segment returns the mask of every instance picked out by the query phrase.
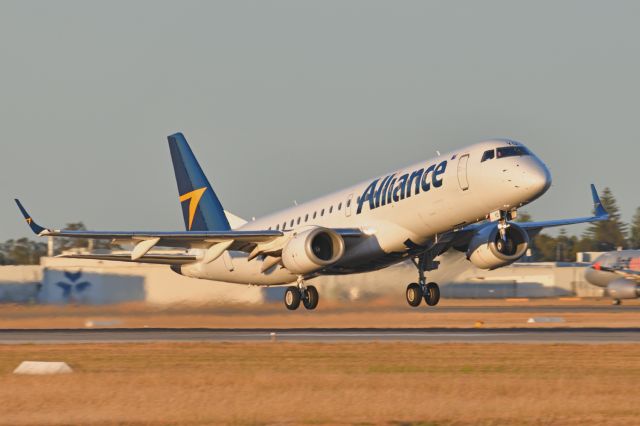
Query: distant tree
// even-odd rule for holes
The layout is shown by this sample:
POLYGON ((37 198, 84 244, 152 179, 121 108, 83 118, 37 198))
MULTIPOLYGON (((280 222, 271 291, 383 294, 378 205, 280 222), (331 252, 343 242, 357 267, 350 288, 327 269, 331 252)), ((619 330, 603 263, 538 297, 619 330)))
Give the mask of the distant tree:
POLYGON ((566 229, 562 228, 556 240, 556 261, 565 262, 571 262, 575 261, 576 257, 576 253, 575 248, 578 242, 578 238, 574 236, 568 236, 566 229))
POLYGON ((523 223, 531 222, 533 221, 532 217, 528 212, 524 211, 519 211, 516 218, 516 222, 523 223))
POLYGON ((21 265, 30 264, 38 264, 41 257, 46 255, 47 249, 47 244, 33 241, 26 238, 22 238, 17 240, 10 239, 0 245, 0 263, 5 264, 21 265))
MULTIPOLYGON (((77 248, 85 248, 89 247, 90 243, 88 239, 59 237, 54 239, 54 252, 59 254, 66 250, 77 248)), ((111 248, 110 241, 104 240, 92 240, 92 247, 95 249, 100 249, 111 248)), ((77 222, 73 223, 69 223, 65 226, 64 230, 74 230, 85 231, 87 229, 83 222, 77 222)))
MULTIPOLYGON (((88 247, 88 240, 84 239, 74 238, 58 237, 60 238, 54 238, 54 251, 58 254, 66 250, 69 250, 75 248, 88 247)), ((64 229, 67 230, 75 230, 82 231, 86 230, 85 225, 81 222, 76 222, 74 223, 67 223, 64 229)))
POLYGON ((578 239, 574 247, 574 253, 583 252, 593 251, 596 246, 598 245, 596 241, 587 236, 583 236, 578 239))
POLYGON ((540 234, 534 238, 535 250, 535 254, 534 259, 538 261, 555 261, 557 248, 557 243, 556 239, 548 235, 544 234, 540 234))
POLYGON ((620 215, 620 211, 615 198, 611 190, 607 186, 604 190, 601 196, 601 201, 603 206, 611 216, 607 221, 595 222, 588 228, 584 235, 586 241, 594 242, 589 251, 608 251, 617 249, 619 247, 626 247, 626 241, 625 237, 626 231, 626 226, 621 220, 620 215))
POLYGON ((632 219, 630 231, 629 244, 629 248, 633 248, 636 249, 640 248, 640 207, 638 207, 632 219))

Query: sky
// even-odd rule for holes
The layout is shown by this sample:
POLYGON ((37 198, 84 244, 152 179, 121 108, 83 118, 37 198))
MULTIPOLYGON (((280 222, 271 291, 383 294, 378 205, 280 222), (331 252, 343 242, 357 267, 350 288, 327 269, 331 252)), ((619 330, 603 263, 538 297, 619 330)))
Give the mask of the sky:
MULTIPOLYGON (((640 2, 634 1, 251 1, 19 1, 0 2, 0 241, 31 235, 12 201, 18 196, 42 226, 57 227, 80 220, 93 230, 180 230, 184 228, 166 138, 178 130, 185 134, 226 210, 246 218, 257 217, 433 156, 498 136, 522 141, 548 164, 554 180, 550 191, 525 209, 539 220, 588 215, 591 209, 589 183, 611 188, 627 222, 640 204, 636 185, 640 143, 640 2)), ((584 228, 574 227, 568 233, 579 233, 584 228)))

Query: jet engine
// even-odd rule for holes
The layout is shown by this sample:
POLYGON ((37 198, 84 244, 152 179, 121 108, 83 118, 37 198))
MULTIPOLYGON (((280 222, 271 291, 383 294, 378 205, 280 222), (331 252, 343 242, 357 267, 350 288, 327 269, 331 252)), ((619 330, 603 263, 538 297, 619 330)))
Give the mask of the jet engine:
POLYGON ((623 278, 619 278, 610 282, 607 286, 607 291, 610 296, 614 299, 631 299, 640 297, 640 286, 634 282, 623 278))
POLYGON ((503 240, 497 225, 483 227, 474 235, 467 250, 467 258, 478 268, 491 270, 508 265, 516 261, 524 255, 529 245, 529 237, 526 231, 512 222, 506 229, 506 236, 503 240))
POLYGON ((296 274, 304 274, 311 273, 334 263, 340 259, 344 253, 344 242, 342 237, 338 234, 330 229, 319 227, 314 228, 294 233, 290 240, 286 244, 282 251, 282 262, 285 268, 296 274))

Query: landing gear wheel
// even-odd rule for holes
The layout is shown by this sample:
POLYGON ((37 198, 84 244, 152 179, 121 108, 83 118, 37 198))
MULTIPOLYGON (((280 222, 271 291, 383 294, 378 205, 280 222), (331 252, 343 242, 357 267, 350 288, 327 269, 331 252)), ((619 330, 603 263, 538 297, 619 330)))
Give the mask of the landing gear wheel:
POLYGON ((284 302, 287 309, 291 310, 295 310, 299 307, 301 299, 301 294, 299 288, 294 286, 289 286, 285 292, 284 297, 284 302))
POLYGON ((319 300, 319 295, 317 289, 313 286, 306 286, 306 294, 302 300, 305 308, 309 310, 313 310, 317 307, 319 300))
POLYGON ((416 283, 412 283, 407 286, 406 292, 406 299, 409 305, 413 307, 416 307, 420 305, 423 294, 421 287, 416 283))
POLYGON ((612 305, 616 306, 621 305, 621 300, 619 299, 613 299, 612 301, 612 305))
POLYGON ((427 284, 425 293, 424 295, 425 301, 429 306, 433 306, 437 305, 440 299, 440 290, 438 285, 433 282, 427 284))

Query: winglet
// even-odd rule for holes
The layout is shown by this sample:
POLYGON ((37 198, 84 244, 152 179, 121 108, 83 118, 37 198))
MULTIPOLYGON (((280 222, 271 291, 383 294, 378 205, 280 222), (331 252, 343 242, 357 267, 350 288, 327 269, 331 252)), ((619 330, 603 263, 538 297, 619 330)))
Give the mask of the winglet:
POLYGON ((21 203, 18 199, 14 199, 17 205, 29 226, 34 233, 39 235, 44 231, 46 231, 46 229, 38 225, 32 218, 28 213, 21 203))
POLYGON ((609 215, 605 208, 604 208, 602 204, 599 196, 594 184, 591 184, 591 188, 594 206, 595 214, 596 217, 601 218, 606 220, 607 219, 609 215))

